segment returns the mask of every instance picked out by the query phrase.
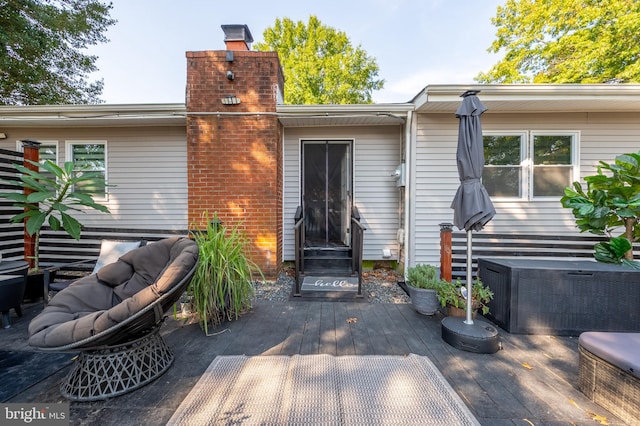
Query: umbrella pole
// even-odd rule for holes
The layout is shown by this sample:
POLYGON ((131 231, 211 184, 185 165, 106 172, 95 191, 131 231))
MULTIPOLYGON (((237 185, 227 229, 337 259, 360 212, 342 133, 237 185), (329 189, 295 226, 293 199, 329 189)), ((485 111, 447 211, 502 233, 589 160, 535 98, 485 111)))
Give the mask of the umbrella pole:
POLYGON ((472 235, 471 230, 467 230, 467 289, 466 319, 448 316, 444 318, 441 323, 442 337, 444 341, 461 350, 479 353, 496 353, 501 347, 497 329, 487 322, 480 319, 474 323, 472 316, 472 235))
POLYGON ((467 291, 466 308, 466 317, 465 324, 473 325, 472 312, 472 230, 467 230, 467 257, 466 280, 467 291))

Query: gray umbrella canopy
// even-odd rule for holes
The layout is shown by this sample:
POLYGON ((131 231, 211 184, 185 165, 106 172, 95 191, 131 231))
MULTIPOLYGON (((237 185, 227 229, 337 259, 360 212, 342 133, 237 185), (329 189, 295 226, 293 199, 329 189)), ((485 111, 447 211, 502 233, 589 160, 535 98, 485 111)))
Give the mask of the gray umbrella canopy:
POLYGON ((484 159, 481 116, 487 109, 476 95, 477 91, 468 91, 461 95, 463 100, 455 115, 459 118, 459 130, 457 151, 456 155, 460 184, 450 207, 454 210, 454 225, 467 231, 480 230, 493 218, 496 212, 489 196, 481 181, 484 164, 484 159))

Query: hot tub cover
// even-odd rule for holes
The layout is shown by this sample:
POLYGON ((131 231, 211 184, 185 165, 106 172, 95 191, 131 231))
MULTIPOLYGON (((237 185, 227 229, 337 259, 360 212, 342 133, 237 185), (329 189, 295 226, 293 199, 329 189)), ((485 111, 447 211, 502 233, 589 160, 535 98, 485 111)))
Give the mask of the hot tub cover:
MULTIPOLYGON (((96 273, 78 280, 54 296, 46 308, 32 320, 29 326, 29 345, 40 348, 53 348, 68 347, 74 344, 108 332, 160 300, 178 285, 184 284, 184 278, 194 270, 198 259, 198 248, 195 242, 185 237, 174 237, 155 242, 131 251, 121 257, 114 263, 105 266, 96 273)), ((152 322, 147 328, 154 327, 152 322)))

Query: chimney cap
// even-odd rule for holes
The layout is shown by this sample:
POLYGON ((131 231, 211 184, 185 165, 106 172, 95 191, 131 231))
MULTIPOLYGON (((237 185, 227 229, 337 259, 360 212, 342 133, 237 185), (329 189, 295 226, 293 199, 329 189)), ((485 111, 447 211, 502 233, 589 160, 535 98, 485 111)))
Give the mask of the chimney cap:
POLYGON ((231 24, 227 25, 220 25, 225 35, 225 42, 230 41, 243 41, 248 44, 254 41, 250 31, 248 25, 244 24, 231 24))

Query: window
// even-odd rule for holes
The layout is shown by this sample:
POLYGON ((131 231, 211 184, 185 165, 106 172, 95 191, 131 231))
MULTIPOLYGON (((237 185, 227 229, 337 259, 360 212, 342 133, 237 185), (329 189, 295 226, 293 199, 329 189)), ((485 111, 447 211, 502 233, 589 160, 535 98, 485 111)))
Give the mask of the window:
POLYGON ((564 192, 564 188, 570 185, 577 173, 577 148, 578 132, 534 132, 518 133, 498 133, 486 132, 483 136, 485 163, 483 175, 483 184, 492 197, 528 199, 547 197, 561 197, 564 192))
POLYGON ((523 175, 522 164, 522 150, 524 135, 483 135, 485 163, 482 179, 483 184, 491 196, 495 197, 518 198, 522 198, 522 186, 521 184, 523 175))
POLYGON ((58 147, 57 142, 53 143, 43 142, 40 146, 39 154, 40 162, 45 162, 47 159, 58 165, 58 147))
MULTIPOLYGON (((39 159, 40 163, 44 163, 47 159, 58 165, 58 141, 40 141, 39 154, 39 159)), ((45 176, 54 179, 54 175, 44 169, 40 168, 39 172, 45 176)), ((23 145, 21 141, 17 141, 17 151, 23 152, 23 145)))
POLYGON ((74 141, 72 142, 67 142, 68 157, 69 161, 73 161, 75 165, 74 170, 78 171, 82 170, 95 172, 103 178, 103 181, 98 184, 83 184, 81 188, 76 187, 73 191, 88 193, 98 198, 102 198, 106 197, 106 142, 102 141, 74 141))
MULTIPOLYGON (((40 144, 39 154, 40 162, 43 162, 47 160, 50 160, 58 165, 58 141, 38 141, 42 144, 40 144)), ((23 152, 23 146, 21 141, 17 141, 16 144, 18 152, 23 152)))
POLYGON ((563 196, 564 188, 571 185, 572 180, 573 164, 572 160, 574 135, 553 135, 533 134, 532 151, 532 184, 533 197, 546 197, 563 196))

